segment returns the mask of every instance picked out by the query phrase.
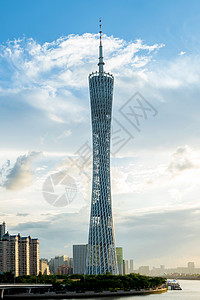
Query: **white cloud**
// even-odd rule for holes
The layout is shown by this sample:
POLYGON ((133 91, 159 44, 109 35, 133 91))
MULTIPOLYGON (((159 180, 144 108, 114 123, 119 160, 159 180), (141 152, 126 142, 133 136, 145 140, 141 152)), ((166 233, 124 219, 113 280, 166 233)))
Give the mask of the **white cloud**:
MULTIPOLYGON (((97 69, 98 55, 98 35, 86 33, 82 35, 70 35, 59 39, 50 43, 45 43, 41 45, 32 39, 19 39, 0 46, 0 58, 3 63, 0 66, 3 71, 7 73, 7 79, 2 82, 0 96, 10 95, 16 97, 32 106, 45 112, 51 120, 59 123, 80 122, 84 120, 85 107, 84 102, 78 98, 82 98, 86 90, 80 95, 80 89, 85 89, 88 85, 87 78, 89 73, 97 69)), ((159 44, 147 45, 140 40, 128 43, 124 40, 112 37, 107 37, 105 34, 104 39, 105 58, 106 62, 105 69, 112 72, 127 74, 134 68, 140 69, 145 66, 152 59, 152 55, 164 45, 157 45, 159 44)))
POLYGON ((60 123, 65 123, 65 122, 62 118, 57 116, 54 114, 50 113, 49 115, 48 113, 49 118, 54 121, 60 123))
POLYGON ((64 139, 70 136, 72 133, 70 129, 66 130, 55 139, 57 140, 64 139))
POLYGON ((191 150, 190 149, 187 145, 183 147, 178 147, 175 152, 175 153, 172 154, 172 158, 170 163, 167 169, 172 175, 177 175, 187 170, 195 168, 195 166, 193 162, 192 162, 190 158, 190 154, 191 150))
POLYGON ((40 152, 31 152, 27 155, 24 155, 17 158, 16 162, 13 167, 10 167, 10 162, 6 164, 7 169, 5 171, 5 164, 2 168, 0 172, 6 174, 3 180, 2 184, 6 189, 11 190, 20 190, 25 188, 26 187, 31 185, 33 180, 33 174, 34 174, 31 168, 31 165, 34 159, 38 158, 41 154, 40 152))

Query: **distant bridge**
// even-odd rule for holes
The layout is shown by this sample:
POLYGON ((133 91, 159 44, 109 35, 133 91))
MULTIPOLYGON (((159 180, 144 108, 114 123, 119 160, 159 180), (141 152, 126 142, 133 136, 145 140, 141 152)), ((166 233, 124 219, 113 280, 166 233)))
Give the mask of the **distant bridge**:
POLYGON ((52 284, 29 284, 17 283, 15 284, 0 284, 0 292, 1 298, 2 300, 4 296, 4 292, 5 290, 14 289, 27 289, 31 294, 31 290, 35 288, 43 289, 47 289, 47 290, 52 287, 52 284))

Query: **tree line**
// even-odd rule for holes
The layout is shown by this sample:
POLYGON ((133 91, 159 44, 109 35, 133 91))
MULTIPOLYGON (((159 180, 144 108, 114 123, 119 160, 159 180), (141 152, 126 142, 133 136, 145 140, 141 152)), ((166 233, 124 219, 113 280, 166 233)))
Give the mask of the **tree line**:
POLYGON ((82 292, 89 291, 93 291, 98 292, 111 290, 110 291, 124 290, 127 291, 129 290, 154 289, 161 287, 166 283, 166 279, 162 277, 151 277, 138 274, 132 273, 128 275, 113 275, 108 273, 100 275, 82 275, 78 274, 68 275, 42 275, 40 272, 38 276, 32 276, 28 275, 20 276, 15 278, 13 272, 6 272, 0 275, 0 283, 24 283, 33 284, 37 283, 44 284, 52 284, 54 290, 71 291, 82 292))

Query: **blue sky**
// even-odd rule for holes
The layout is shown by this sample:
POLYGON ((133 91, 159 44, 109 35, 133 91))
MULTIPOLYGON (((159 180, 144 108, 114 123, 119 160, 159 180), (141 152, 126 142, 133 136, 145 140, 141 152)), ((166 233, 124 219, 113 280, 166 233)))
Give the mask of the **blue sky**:
POLYGON ((98 29, 97 25, 97 21, 101 15, 103 19, 103 30, 109 35, 120 37, 128 41, 140 38, 144 40, 148 43, 165 43, 167 40, 166 52, 172 55, 174 51, 185 50, 194 50, 197 46, 199 40, 200 34, 198 29, 200 21, 199 17, 200 5, 198 0, 188 1, 174 0, 164 1, 154 0, 150 1, 146 0, 106 1, 70 1, 62 0, 56 1, 52 0, 18 1, 1 1, 1 13, 0 24, 2 29, 0 37, 0 41, 3 42, 24 36, 33 38, 40 43, 49 42, 58 38, 72 33, 77 34, 82 34, 86 32, 96 33, 98 29))
MULTIPOLYGON (((91 147, 91 133, 88 79, 88 74, 97 70, 98 50, 98 19, 102 17, 105 70, 113 73, 115 78, 113 114, 113 133, 120 124, 125 130, 122 137, 128 142, 118 150, 112 141, 112 157, 111 161, 113 205, 117 245, 123 246, 125 257, 134 259, 136 266, 140 264, 158 265, 163 264, 170 266, 185 264, 189 261, 195 261, 198 266, 200 244, 198 236, 200 228, 199 215, 199 194, 200 158, 199 127, 200 59, 199 54, 200 42, 200 5, 199 1, 54 1, 11 1, 0 2, 0 25, 2 29, 0 35, 0 126, 1 145, 0 150, 0 213, 2 221, 6 221, 11 232, 39 237, 41 256, 50 258, 55 255, 64 254, 72 255, 72 243, 87 243, 91 190, 91 180, 71 164, 71 158, 82 159, 78 154, 78 149, 87 142, 91 147), (74 201, 69 205, 62 207, 56 207, 49 204, 43 196, 44 184, 49 177, 62 171, 67 173, 74 180, 77 191, 74 201), (140 133, 123 113, 137 100, 137 95, 147 108, 151 108, 146 119, 141 116, 140 133), (167 234, 177 228, 176 240, 167 234), (146 253, 146 241, 149 246, 146 253)), ((91 157, 85 173, 91 175, 91 157)))

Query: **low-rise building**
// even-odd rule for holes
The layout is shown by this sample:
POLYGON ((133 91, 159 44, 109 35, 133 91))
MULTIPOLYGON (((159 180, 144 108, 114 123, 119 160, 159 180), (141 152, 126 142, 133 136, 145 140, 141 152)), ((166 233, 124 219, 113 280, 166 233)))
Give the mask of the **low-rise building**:
POLYGON ((57 274, 62 275, 74 274, 73 273, 73 267, 72 267, 69 265, 61 265, 63 266, 59 266, 57 269, 57 274))
POLYGON ((55 258, 51 258, 49 262, 49 267, 51 274, 57 274, 57 271, 58 267, 62 266, 63 265, 70 265, 70 258, 66 255, 62 255, 60 256, 55 256, 55 258))

